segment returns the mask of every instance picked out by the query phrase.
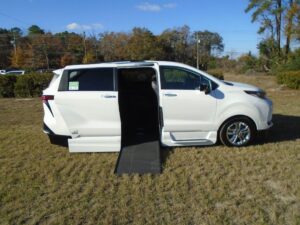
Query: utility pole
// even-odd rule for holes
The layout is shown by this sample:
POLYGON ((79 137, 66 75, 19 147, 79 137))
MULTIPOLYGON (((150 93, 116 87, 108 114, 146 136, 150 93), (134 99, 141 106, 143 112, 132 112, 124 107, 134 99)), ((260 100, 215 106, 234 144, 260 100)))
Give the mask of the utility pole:
POLYGON ((95 53, 96 62, 98 62, 98 49, 97 40, 95 37, 94 41, 95 53))
POLYGON ((86 62, 85 61, 87 61, 86 56, 87 52, 86 45, 86 36, 84 31, 83 33, 83 38, 84 50, 84 63, 88 63, 86 62))
POLYGON ((197 50, 196 48, 197 56, 197 69, 199 69, 199 46, 200 42, 199 37, 197 32, 197 38, 196 36, 197 40, 197 44, 196 46, 197 50))
POLYGON ((13 44, 14 50, 14 55, 15 57, 17 53, 16 44, 16 39, 14 31, 13 33, 13 40, 11 42, 12 46, 13 44))

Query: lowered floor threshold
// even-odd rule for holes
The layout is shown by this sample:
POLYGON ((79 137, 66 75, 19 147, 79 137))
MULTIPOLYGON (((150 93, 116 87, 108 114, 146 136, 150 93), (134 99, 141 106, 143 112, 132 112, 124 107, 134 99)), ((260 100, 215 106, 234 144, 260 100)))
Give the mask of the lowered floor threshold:
POLYGON ((157 174, 161 173, 161 168, 160 147, 158 138, 154 138, 153 135, 138 134, 133 138, 127 138, 126 144, 122 148, 120 152, 115 170, 115 173, 119 175, 126 174, 146 174, 148 173, 153 174, 157 174))
POLYGON ((161 164, 159 138, 158 102, 156 93, 152 86, 152 81, 155 77, 155 72, 153 68, 131 68, 127 69, 118 69, 118 76, 119 102, 122 132, 121 143, 121 148, 115 170, 115 173, 119 175, 124 174, 148 174, 146 173, 156 174, 161 173, 161 164))

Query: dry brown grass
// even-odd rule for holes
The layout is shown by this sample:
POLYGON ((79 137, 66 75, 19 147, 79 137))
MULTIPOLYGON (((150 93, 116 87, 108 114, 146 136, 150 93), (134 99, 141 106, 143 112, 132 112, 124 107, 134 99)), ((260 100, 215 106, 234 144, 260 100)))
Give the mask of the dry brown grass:
POLYGON ((226 76, 226 79, 252 83, 265 88, 274 102, 274 119, 275 125, 268 138, 262 139, 255 145, 244 148, 230 148, 219 146, 196 148, 181 148, 165 150, 163 154, 165 161, 162 175, 127 176, 118 177, 113 174, 115 164, 118 154, 71 154, 64 148, 51 145, 41 130, 42 120, 42 111, 40 99, 21 100, 17 99, 0 99, 0 224, 197 224, 300 224, 300 91, 278 89, 273 77, 226 76))

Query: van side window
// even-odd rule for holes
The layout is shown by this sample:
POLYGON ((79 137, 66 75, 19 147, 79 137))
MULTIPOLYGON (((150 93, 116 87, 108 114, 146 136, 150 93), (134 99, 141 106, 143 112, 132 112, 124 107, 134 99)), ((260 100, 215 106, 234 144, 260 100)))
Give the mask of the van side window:
POLYGON ((216 83, 206 77, 202 75, 200 76, 201 78, 201 84, 206 84, 210 86, 211 90, 215 90, 218 86, 216 83))
POLYGON ((111 68, 97 68, 93 69, 84 69, 70 70, 64 71, 62 81, 61 79, 61 84, 59 88, 60 91, 113 91, 114 89, 114 76, 113 69, 111 68))
POLYGON ((199 89, 200 83, 200 77, 197 75, 193 73, 183 69, 175 67, 162 67, 160 68, 161 80, 161 88, 163 89, 167 89, 188 90, 192 90, 199 89))
POLYGON ((211 90, 212 88, 212 84, 210 80, 202 75, 201 78, 201 84, 205 84, 210 87, 211 90))

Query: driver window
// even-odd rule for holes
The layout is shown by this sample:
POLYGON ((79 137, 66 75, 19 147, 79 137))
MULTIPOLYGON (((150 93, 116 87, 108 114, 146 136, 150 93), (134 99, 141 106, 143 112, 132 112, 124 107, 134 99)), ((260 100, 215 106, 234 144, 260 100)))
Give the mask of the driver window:
POLYGON ((183 69, 178 68, 166 67, 161 67, 161 88, 163 89, 184 90, 194 90, 199 89, 200 84, 200 80, 199 76, 193 73, 183 69))

